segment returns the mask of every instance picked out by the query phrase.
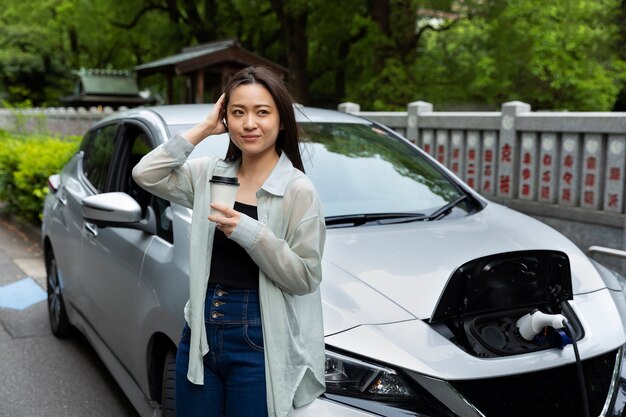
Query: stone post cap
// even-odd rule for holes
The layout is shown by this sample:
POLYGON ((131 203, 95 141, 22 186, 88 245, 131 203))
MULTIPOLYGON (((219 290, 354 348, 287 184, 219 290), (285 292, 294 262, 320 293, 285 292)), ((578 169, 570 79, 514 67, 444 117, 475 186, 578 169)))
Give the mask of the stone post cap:
POLYGON ((512 101, 508 102, 502 104, 501 108, 503 113, 512 114, 522 113, 531 111, 531 105, 520 101, 512 101))
POLYGON ((409 109, 416 109, 417 114, 418 113, 423 113, 432 112, 434 108, 433 104, 428 102, 422 101, 416 101, 409 103, 407 107, 409 109))
POLYGON ((356 103, 348 102, 343 102, 345 103, 340 103, 338 106, 338 110, 347 113, 355 113, 360 112, 360 105, 356 103))

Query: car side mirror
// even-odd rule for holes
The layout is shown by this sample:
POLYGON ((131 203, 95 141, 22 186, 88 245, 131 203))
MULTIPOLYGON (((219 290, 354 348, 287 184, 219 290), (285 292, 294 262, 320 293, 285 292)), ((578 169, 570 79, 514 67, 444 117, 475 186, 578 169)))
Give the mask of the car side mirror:
POLYGON ((156 226, 154 211, 149 206, 145 219, 142 219, 142 212, 141 207, 136 200, 127 194, 122 192, 110 192, 86 197, 82 199, 82 214, 84 219, 102 228, 107 227, 120 227, 141 230, 152 234, 156 234, 156 226))

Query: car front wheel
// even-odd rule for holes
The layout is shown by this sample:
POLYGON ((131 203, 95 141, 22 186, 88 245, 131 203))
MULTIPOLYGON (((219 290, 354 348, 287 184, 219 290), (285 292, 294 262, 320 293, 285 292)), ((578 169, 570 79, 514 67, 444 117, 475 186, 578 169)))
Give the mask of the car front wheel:
POLYGON ((56 260, 53 253, 49 252, 46 257, 47 283, 47 300, 49 320, 52 332, 56 337, 61 338, 68 337, 71 333, 72 327, 68 319, 63 297, 56 260))
POLYGON ((176 363, 176 352, 174 349, 170 349, 166 355, 164 362, 162 385, 162 417, 176 417, 175 398, 176 363))

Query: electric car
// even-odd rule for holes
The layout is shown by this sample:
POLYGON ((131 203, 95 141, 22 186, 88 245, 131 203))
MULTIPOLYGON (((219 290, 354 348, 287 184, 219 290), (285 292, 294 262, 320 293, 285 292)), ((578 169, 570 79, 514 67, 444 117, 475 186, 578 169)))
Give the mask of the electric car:
MULTIPOLYGON (((323 262, 322 292, 326 350, 326 392, 312 404, 291 413, 299 417, 414 416, 621 416, 626 402, 624 358, 626 307, 623 278, 589 258, 567 238, 545 224, 483 198, 416 146, 380 124, 341 112, 296 106, 296 111, 303 134, 302 153, 306 171, 318 190, 326 217, 327 237, 323 262)), ((210 105, 174 105, 121 111, 97 123, 84 137, 81 147, 61 172, 50 177, 42 227, 50 322, 54 334, 64 338, 76 329, 84 333, 141 416, 173 415, 173 363, 183 323, 183 307, 189 295, 187 283, 191 210, 150 195, 134 183, 130 172, 140 158, 177 132, 188 129, 209 114, 210 105)), ((229 139, 224 135, 200 142, 190 159, 213 153, 224 155, 229 139)))

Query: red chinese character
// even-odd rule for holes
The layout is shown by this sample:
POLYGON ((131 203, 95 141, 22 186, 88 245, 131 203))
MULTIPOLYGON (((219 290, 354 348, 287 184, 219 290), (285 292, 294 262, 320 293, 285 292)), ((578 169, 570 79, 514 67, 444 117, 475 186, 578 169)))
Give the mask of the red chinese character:
POLYGON ((549 154, 545 154, 543 158, 543 164, 544 166, 548 166, 551 165, 552 161, 552 156, 549 154))
POLYGON ((492 174, 492 172, 491 165, 486 165, 484 168, 484 175, 487 176, 491 176, 492 174))
POLYGON ((484 160, 487 162, 492 162, 493 158, 493 150, 489 149, 486 149, 484 153, 484 160))
POLYGON ((574 162, 574 160, 572 156, 570 155, 566 155, 564 161, 564 166, 570 168, 573 166, 574 162))
POLYGON ((528 184, 524 184, 522 185, 522 189, 521 191, 522 195, 527 196, 530 194, 530 185, 528 184))
POLYGON ((460 150, 458 148, 454 148, 452 153, 453 153, 452 157, 454 158, 452 159, 459 159, 460 154, 460 150))
POLYGON ((472 177, 471 177, 467 179, 467 184, 472 188, 474 188, 475 183, 475 179, 472 177))
POLYGON ((540 191, 541 197, 542 199, 546 200, 550 198, 550 192, 551 188, 546 186, 542 186, 540 191))
POLYGON ((618 194, 612 193, 610 195, 609 193, 608 205, 609 207, 616 208, 618 207, 619 199, 618 194))
POLYGON ((524 180, 528 180, 531 176, 531 170, 527 168, 524 168, 522 171, 522 177, 524 180))
POLYGON ((453 172, 458 173, 459 173, 459 163, 457 162, 455 162, 453 163, 451 168, 453 172))
POLYGON ((621 176, 620 169, 619 167, 611 167, 609 173, 609 180, 619 181, 621 176))
POLYGON ((505 143, 502 148, 501 161, 504 162, 511 162, 512 151, 512 147, 507 143, 505 143))
POLYGON ((475 168, 475 164, 473 163, 468 163, 467 168, 467 174, 468 176, 473 175, 476 173, 475 168))
POLYGON ((542 173, 542 182, 547 183, 549 183, 551 180, 551 171, 547 170, 542 173))
POLYGON ((595 175, 593 174, 587 174, 585 177, 585 186, 590 186, 590 187, 594 186, 595 182, 595 175))
POLYGON ((587 168, 588 169, 592 170, 596 169, 596 158, 592 156, 590 157, 588 157, 586 162, 587 168))
POLYGON ((595 195, 593 191, 586 191, 585 190, 583 200, 584 198, 584 203, 588 205, 592 205, 593 204, 595 199, 595 195))
POLYGON ((483 184, 483 191, 486 192, 490 192, 491 190, 491 184, 490 180, 485 180, 483 184))
POLYGON ((568 184, 571 184, 573 179, 573 174, 569 172, 565 172, 562 177, 564 182, 568 184))
POLYGON ((571 201, 572 198, 571 189, 567 188, 564 188, 562 191, 561 200, 566 201, 571 201))
POLYGON ((468 160, 475 160, 476 158, 476 150, 474 149, 469 149, 468 152, 468 160))
POLYGON ((431 150, 430 144, 427 143, 423 145, 423 148, 426 153, 430 154, 431 150))
POLYGON ((440 163, 444 163, 444 155, 445 149, 443 145, 438 145, 437 148, 437 159, 440 163))
POLYGON ((499 187, 499 191, 500 193, 505 195, 509 194, 511 190, 510 185, 510 176, 506 175, 502 175, 500 176, 499 187))
POLYGON ((525 152, 523 156, 523 164, 527 165, 532 163, 532 158, 530 153, 526 152, 525 152))

